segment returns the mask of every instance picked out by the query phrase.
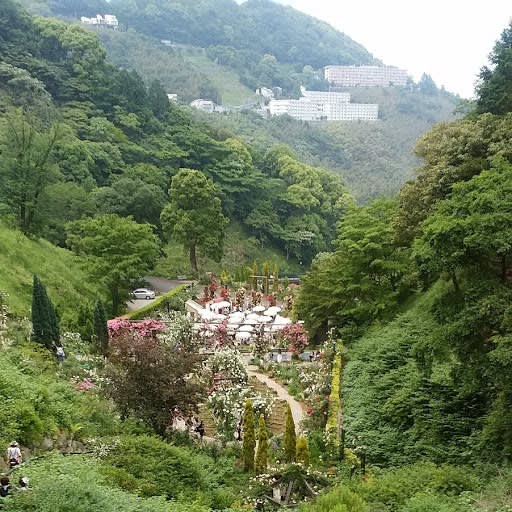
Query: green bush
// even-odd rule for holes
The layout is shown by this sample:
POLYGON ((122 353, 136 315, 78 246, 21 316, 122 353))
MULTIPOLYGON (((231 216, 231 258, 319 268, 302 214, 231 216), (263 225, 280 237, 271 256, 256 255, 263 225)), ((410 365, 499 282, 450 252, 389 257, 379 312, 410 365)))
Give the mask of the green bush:
POLYGON ((120 473, 113 473, 108 469, 104 475, 111 477, 111 482, 117 484, 121 483, 122 488, 131 488, 133 481, 130 476, 136 479, 138 493, 144 496, 164 496, 169 499, 175 499, 181 496, 193 496, 206 489, 205 483, 201 469, 189 451, 183 448, 171 445, 154 437, 146 436, 122 436, 119 444, 112 449, 104 459, 108 464, 124 471, 120 473))
MULTIPOLYGON (((182 503, 169 502, 161 497, 144 499, 124 491, 107 486, 104 478, 99 471, 99 463, 93 459, 85 456, 64 456, 55 454, 38 460, 23 468, 23 474, 29 477, 32 490, 28 492, 15 494, 4 501, 4 512, 89 512, 93 511, 110 512, 207 512, 208 508, 192 502, 182 503)), ((15 481, 19 477, 21 472, 17 470, 13 475, 15 481)))
POLYGON ((317 498, 315 502, 310 504, 304 505, 299 508, 300 512, 365 512, 366 510, 364 500, 356 494, 343 486, 339 486, 333 490, 317 498))

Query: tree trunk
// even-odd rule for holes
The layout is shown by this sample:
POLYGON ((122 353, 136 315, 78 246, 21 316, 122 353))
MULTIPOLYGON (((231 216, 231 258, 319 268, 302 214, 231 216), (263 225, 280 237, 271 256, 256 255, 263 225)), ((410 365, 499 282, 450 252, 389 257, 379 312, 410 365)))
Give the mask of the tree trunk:
POLYGON ((507 260, 506 255, 503 255, 501 259, 501 279, 503 282, 506 281, 507 277, 507 260))
POLYGON ((119 288, 117 284, 116 284, 111 287, 112 308, 112 312, 115 317, 119 314, 121 302, 120 299, 119 288))
POLYGON ((193 272, 196 274, 198 273, 197 263, 196 250, 196 245, 194 244, 190 246, 189 254, 190 264, 193 272))
POLYGON ((460 288, 455 270, 451 271, 451 277, 455 290, 457 293, 460 292, 460 288))

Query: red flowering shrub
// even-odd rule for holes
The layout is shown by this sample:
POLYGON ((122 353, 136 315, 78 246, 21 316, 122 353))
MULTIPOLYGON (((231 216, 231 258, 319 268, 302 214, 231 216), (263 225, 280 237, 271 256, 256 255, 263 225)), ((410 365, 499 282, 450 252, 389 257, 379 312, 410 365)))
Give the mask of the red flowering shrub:
POLYGON ((231 290, 227 287, 222 287, 220 291, 220 295, 223 300, 228 301, 230 300, 230 296, 231 290))
POLYGON ((288 346, 288 350, 296 354, 301 354, 309 343, 308 336, 307 332, 302 324, 295 323, 287 325, 277 334, 276 338, 285 342, 288 346))
POLYGON ((109 337, 111 341, 127 335, 134 334, 139 337, 144 338, 151 338, 155 337, 156 333, 165 329, 166 325, 153 319, 148 319, 136 322, 120 317, 107 321, 107 325, 109 333, 109 337))

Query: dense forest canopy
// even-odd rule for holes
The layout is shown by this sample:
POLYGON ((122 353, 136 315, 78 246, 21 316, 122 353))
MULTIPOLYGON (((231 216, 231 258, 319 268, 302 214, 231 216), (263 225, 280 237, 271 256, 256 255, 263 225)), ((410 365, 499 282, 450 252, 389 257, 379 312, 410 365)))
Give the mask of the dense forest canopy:
POLYGON ((511 215, 512 211, 512 109, 506 105, 512 89, 502 75, 510 56, 510 27, 503 32, 491 55, 495 70, 484 73, 477 91, 477 109, 483 113, 473 113, 461 120, 439 124, 417 141, 416 153, 424 160, 415 180, 404 185, 396 203, 373 202, 350 211, 338 225, 337 250, 315 257, 311 271, 306 275, 297 306, 309 329, 321 338, 330 329, 335 329, 351 347, 344 377, 345 419, 346 431, 366 445, 371 458, 381 464, 402 464, 421 457, 438 462, 510 461, 512 447, 510 439, 512 383, 510 376, 511 355, 512 251, 511 215))

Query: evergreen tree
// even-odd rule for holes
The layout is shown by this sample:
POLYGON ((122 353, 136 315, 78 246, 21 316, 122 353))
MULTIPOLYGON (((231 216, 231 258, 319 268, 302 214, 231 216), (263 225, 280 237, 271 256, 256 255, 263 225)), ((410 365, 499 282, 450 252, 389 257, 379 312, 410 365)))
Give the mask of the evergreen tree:
POLYGON ((259 418, 259 436, 258 445, 255 463, 255 470, 257 474, 264 473, 267 467, 268 455, 268 450, 267 433, 265 421, 263 414, 261 414, 259 418))
POLYGON ((297 462, 301 462, 305 466, 309 466, 309 451, 307 439, 304 437, 298 437, 296 444, 296 458, 297 462))
POLYGON ((289 404, 287 404, 286 417, 286 421, 284 443, 285 457, 287 462, 291 462, 295 461, 296 457, 296 435, 295 426, 291 409, 289 404))
POLYGON ((254 428, 253 405, 251 400, 246 400, 243 418, 243 461, 245 470, 249 471, 254 469, 254 456, 255 444, 254 428))
POLYGON ((102 301, 98 299, 95 305, 93 315, 93 327, 95 339, 98 344, 102 354, 106 356, 108 352, 109 338, 106 317, 104 307, 102 301))
POLYGON ((45 287, 38 276, 34 275, 33 281, 32 304, 32 339, 37 342, 44 345, 48 348, 51 348, 52 344, 58 342, 60 337, 60 331, 57 316, 53 305, 47 294, 45 287))

